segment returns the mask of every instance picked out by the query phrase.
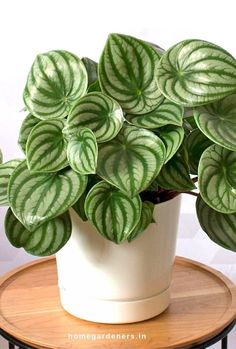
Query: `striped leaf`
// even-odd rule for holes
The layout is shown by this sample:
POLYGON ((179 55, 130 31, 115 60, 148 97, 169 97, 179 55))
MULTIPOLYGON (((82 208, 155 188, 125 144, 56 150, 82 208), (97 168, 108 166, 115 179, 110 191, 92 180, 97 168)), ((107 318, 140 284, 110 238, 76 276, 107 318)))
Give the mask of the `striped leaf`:
POLYGON ((22 224, 15 216, 9 207, 5 219, 5 229, 6 235, 8 239, 12 245, 18 248, 22 247, 29 253, 33 255, 40 256, 48 256, 54 254, 60 250, 66 243, 70 237, 72 228, 71 220, 68 212, 65 213, 45 223, 32 232, 28 231, 22 224))
POLYGON ((96 175, 89 175, 88 177, 88 181, 87 186, 85 190, 79 199, 73 206, 74 211, 76 212, 83 221, 87 221, 88 220, 86 215, 84 205, 86 197, 90 189, 97 183, 101 181, 101 178, 96 175))
POLYGON ((233 152, 218 145, 214 144, 207 148, 203 153, 200 159, 198 170, 199 184, 199 189, 202 197, 208 205, 217 211, 224 213, 231 213, 236 212, 236 152, 233 152))
POLYGON ((72 139, 69 140, 67 148, 67 156, 69 163, 73 170, 81 174, 89 174, 96 173, 97 159, 98 153, 98 149, 95 135, 90 129, 86 128, 79 128, 76 135, 72 136, 72 139))
POLYGON ((117 100, 125 111, 132 114, 142 114, 147 113, 155 109, 155 108, 163 98, 158 88, 154 72, 155 72, 160 56, 155 50, 144 42, 129 36, 118 34, 110 34, 107 41, 99 63, 98 74, 99 72, 99 79, 102 90, 104 92, 117 100))
POLYGON ((98 64, 94 61, 89 58, 83 56, 82 61, 86 69, 88 78, 88 86, 89 86, 95 82, 96 82, 98 77, 97 74, 97 70, 98 64))
POLYGON ((45 222, 63 213, 77 201, 85 189, 87 182, 87 177, 79 174, 68 168, 64 169, 57 173, 50 174, 40 173, 31 173, 28 169, 26 162, 26 160, 16 167, 10 178, 8 192, 9 202, 14 214, 29 231, 34 231, 39 226, 45 222))
POLYGON ((63 118, 67 116, 72 104, 86 93, 88 80, 86 70, 83 63, 78 57, 71 53, 66 51, 51 51, 37 56, 33 64, 29 74, 24 92, 24 101, 27 108, 33 115, 43 120, 54 118, 63 118))
POLYGON ((189 165, 191 174, 198 174, 198 167, 200 159, 201 156, 204 150, 212 144, 211 140, 204 135, 199 129, 195 129, 188 134, 186 138, 186 147, 188 151, 189 161, 189 165))
POLYGON ((124 120, 122 109, 116 101, 102 93, 98 92, 93 92, 88 94, 79 100, 73 107, 69 115, 68 120, 68 128, 70 129, 70 133, 77 133, 79 127, 86 127, 91 129, 94 133, 98 143, 106 142, 110 140, 116 136, 120 130, 123 124, 124 120))
POLYGON ((18 141, 18 143, 24 153, 26 152, 26 144, 30 133, 33 127, 40 122, 40 119, 39 119, 35 117, 31 114, 28 114, 25 119, 24 119, 21 127, 19 136, 18 141))
POLYGON ((194 110, 194 114, 195 120, 198 126, 203 133, 214 142, 232 151, 236 151, 236 94, 234 94, 224 98, 223 100, 217 101, 208 105, 197 108, 194 110))
POLYGON ((103 180, 90 189, 85 201, 85 211, 88 218, 93 224, 102 236, 118 244, 126 240, 128 236, 137 224, 140 218, 141 212, 141 200, 138 195, 132 198, 130 198, 119 190, 113 186, 104 181, 103 180))
POLYGON ((167 98, 178 104, 186 106, 196 106, 212 102, 232 93, 236 90, 236 61, 228 52, 213 44, 205 41, 197 40, 187 40, 179 43, 169 49, 161 58, 157 71, 158 84, 161 91, 167 98))
POLYGON ((171 189, 177 191, 188 191, 196 188, 192 181, 189 174, 189 169, 188 164, 186 160, 183 156, 181 152, 178 152, 164 165, 159 174, 157 178, 157 182, 162 188, 167 189, 171 189))
POLYGON ((3 161, 3 157, 1 149, 0 151, 0 163, 1 165, 3 161))
POLYGON ((8 197, 7 193, 10 177, 15 168, 20 164, 21 160, 15 159, 17 160, 11 160, 3 164, 0 164, 0 206, 7 206, 8 204, 8 197))
POLYGON ((133 126, 127 126, 121 130, 117 137, 108 143, 101 144, 99 148, 97 172, 99 176, 118 188, 123 192, 133 197, 146 188, 158 174, 165 160, 165 146, 158 136, 156 136, 152 131, 137 128, 133 126))
POLYGON ((236 213, 226 214, 221 213, 214 210, 207 205, 202 199, 199 194, 196 204, 196 207, 198 219, 202 229, 205 231, 209 238, 219 245, 223 247, 232 251, 236 252, 236 213))
POLYGON ((164 144, 166 149, 166 156, 165 163, 167 163, 173 156, 177 151, 181 145, 183 141, 184 137, 184 129, 181 127, 169 125, 161 128, 157 130, 156 131, 155 133, 160 137, 164 144))
POLYGON ((130 123, 139 127, 150 129, 155 129, 169 124, 174 125, 181 126, 182 122, 183 112, 184 112, 183 107, 176 104, 168 100, 163 97, 163 99, 159 105, 152 111, 148 113, 138 115, 126 114, 125 119, 130 123))
POLYGON ((152 203, 148 201, 144 201, 146 202, 142 202, 142 206, 141 215, 140 219, 138 223, 131 233, 128 237, 128 242, 130 242, 134 240, 140 234, 146 229, 153 220, 153 212, 155 205, 152 203))
POLYGON ((59 120, 53 119, 51 120, 44 120, 39 122, 32 130, 29 135, 26 147, 26 152, 27 162, 30 170, 36 172, 55 172, 60 170, 68 165, 67 157, 66 152, 66 143, 64 139, 62 131, 65 125, 64 120, 59 120))

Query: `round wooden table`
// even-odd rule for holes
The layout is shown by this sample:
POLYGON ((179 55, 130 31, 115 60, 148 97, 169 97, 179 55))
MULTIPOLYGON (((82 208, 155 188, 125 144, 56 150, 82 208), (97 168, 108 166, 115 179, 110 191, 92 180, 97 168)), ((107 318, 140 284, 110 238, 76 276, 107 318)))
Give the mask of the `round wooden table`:
POLYGON ((236 314, 236 288, 224 275, 204 265, 185 258, 177 257, 175 262, 173 275, 171 303, 168 309, 160 315, 152 319, 137 323, 117 325, 93 323, 76 318, 64 311, 60 304, 57 282, 56 262, 54 257, 41 259, 25 265, 10 272, 0 279, 0 334, 9 341, 9 348, 14 348, 14 344, 22 348, 51 348, 64 349, 91 348, 118 349, 124 348, 135 349, 206 348, 211 344, 223 338, 222 348, 227 348, 227 334, 235 324, 236 314))

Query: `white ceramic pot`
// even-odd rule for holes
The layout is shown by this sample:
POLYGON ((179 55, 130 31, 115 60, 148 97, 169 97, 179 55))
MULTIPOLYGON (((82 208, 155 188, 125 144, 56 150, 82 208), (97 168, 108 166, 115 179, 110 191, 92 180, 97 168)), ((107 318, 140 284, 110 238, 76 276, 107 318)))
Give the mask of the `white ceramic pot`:
POLYGON ((107 240, 97 232, 90 222, 83 222, 72 209, 71 214, 73 226, 72 236, 67 243, 56 255, 61 303, 64 309, 73 315, 82 319, 104 323, 127 323, 141 321, 156 316, 165 310, 169 306, 171 276, 175 253, 180 203, 180 195, 170 200, 155 206, 153 217, 156 223, 151 223, 142 234, 130 243, 126 242, 118 245, 107 240))

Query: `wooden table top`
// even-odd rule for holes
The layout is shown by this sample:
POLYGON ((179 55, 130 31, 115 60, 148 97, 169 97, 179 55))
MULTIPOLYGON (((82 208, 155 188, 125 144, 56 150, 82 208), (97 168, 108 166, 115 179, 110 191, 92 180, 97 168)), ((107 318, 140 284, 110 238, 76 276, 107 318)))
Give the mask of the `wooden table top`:
POLYGON ((180 257, 176 258, 173 274, 171 304, 165 312, 154 318, 138 323, 117 325, 107 324, 101 324, 85 321, 74 317, 63 310, 60 304, 57 283, 56 263, 54 256, 34 261, 12 271, 0 279, 0 328, 19 340, 37 348, 75 349, 80 348, 128 349, 187 348, 205 341, 219 333, 236 318, 236 288, 227 278, 220 273, 202 264, 180 257))

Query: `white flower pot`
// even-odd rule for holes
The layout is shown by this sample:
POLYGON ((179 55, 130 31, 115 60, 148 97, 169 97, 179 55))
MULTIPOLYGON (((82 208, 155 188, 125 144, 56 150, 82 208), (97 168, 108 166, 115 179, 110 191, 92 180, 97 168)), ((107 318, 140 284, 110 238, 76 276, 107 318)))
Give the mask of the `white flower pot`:
POLYGON ((100 235, 89 222, 83 222, 75 212, 71 211, 73 226, 72 236, 67 243, 56 255, 61 303, 64 309, 73 315, 82 319, 104 323, 127 323, 141 321, 158 315, 168 307, 170 298, 170 287, 172 268, 174 262, 180 203, 180 195, 170 200, 155 206, 153 217, 156 223, 151 223, 145 231, 131 243, 125 242, 120 245, 110 242, 100 235))

